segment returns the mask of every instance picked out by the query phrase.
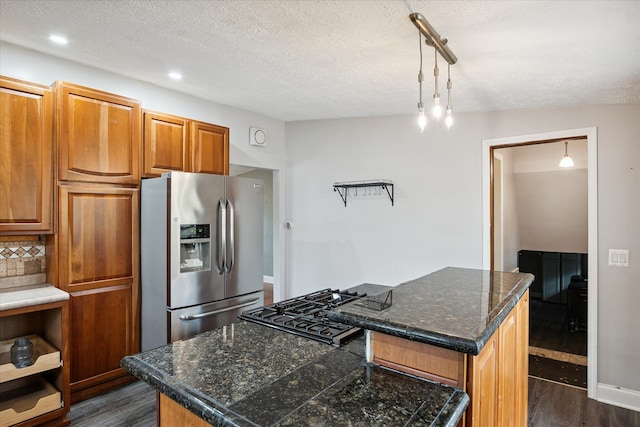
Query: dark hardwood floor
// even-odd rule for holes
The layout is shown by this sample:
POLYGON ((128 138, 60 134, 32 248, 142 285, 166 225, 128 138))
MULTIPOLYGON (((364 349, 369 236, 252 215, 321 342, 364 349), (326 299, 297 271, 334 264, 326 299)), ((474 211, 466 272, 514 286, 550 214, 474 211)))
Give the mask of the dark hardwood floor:
POLYGON ((587 333, 583 331, 581 332, 569 332, 568 328, 567 313, 567 306, 559 304, 552 303, 531 299, 530 304, 530 346, 554 350, 576 355, 587 356, 587 333))
MULTIPOLYGON (((534 378, 529 378, 529 427, 587 426, 600 427, 627 427, 640 426, 640 413, 587 399, 586 391, 574 387, 562 385, 534 378)), ((136 382, 100 396, 73 405, 70 414, 72 427, 114 427, 118 426, 129 427, 155 427, 155 390, 143 382, 136 382)))

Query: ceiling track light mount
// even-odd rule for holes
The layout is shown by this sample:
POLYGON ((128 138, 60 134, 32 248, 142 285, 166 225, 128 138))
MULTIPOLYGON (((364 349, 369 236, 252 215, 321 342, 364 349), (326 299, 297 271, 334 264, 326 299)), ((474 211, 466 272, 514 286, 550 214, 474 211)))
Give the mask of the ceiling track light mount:
POLYGON ((451 91, 452 85, 450 73, 450 66, 457 62, 457 58, 447 45, 447 39, 442 38, 420 13, 413 13, 408 16, 419 31, 420 67, 418 75, 419 89, 418 116, 418 124, 421 132, 423 132, 426 125, 426 119, 422 94, 422 85, 424 77, 423 73, 422 50, 422 36, 424 36, 426 45, 434 48, 434 91, 433 100, 434 100, 432 112, 434 117, 439 121, 443 112, 440 103, 440 94, 438 90, 438 80, 439 76, 438 59, 438 54, 447 61, 447 101, 445 123, 448 130, 453 122, 451 100, 451 91))
POLYGON ((413 13, 408 16, 425 38, 425 43, 430 46, 435 48, 440 55, 451 65, 455 64, 457 62, 457 58, 455 55, 447 45, 448 41, 447 39, 441 37, 433 27, 429 23, 421 13, 413 13))

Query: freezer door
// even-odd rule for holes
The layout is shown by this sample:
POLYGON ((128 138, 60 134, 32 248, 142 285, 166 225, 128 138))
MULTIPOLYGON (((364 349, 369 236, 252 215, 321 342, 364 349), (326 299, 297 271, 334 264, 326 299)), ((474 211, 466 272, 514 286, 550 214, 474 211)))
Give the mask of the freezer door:
POLYGON ((185 339, 206 331, 215 329, 236 322, 242 311, 257 308, 263 305, 263 291, 235 298, 231 298, 207 304, 176 310, 168 310, 167 312, 169 327, 169 335, 171 342, 178 340, 185 339))
POLYGON ((167 305, 170 309, 200 304, 211 301, 224 299, 224 273, 218 256, 221 249, 222 237, 220 222, 224 212, 220 207, 219 201, 224 201, 224 176, 215 175, 177 172, 170 172, 169 177, 169 213, 168 217, 170 234, 168 241, 169 261, 169 291, 167 305), (181 225, 209 225, 210 237, 208 242, 204 239, 193 239, 194 245, 187 245, 192 240, 181 238, 181 225), (207 257, 202 264, 184 266, 185 251, 196 251, 196 258, 207 257))
POLYGON ((239 177, 227 177, 226 195, 227 199, 227 252, 226 259, 227 265, 226 298, 258 291, 263 289, 263 231, 264 189, 262 180, 239 177))

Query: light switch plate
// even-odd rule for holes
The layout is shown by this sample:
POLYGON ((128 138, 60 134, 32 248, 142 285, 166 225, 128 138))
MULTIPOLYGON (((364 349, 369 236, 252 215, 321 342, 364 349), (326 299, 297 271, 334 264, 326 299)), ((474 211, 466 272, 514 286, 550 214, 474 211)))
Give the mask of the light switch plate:
POLYGON ((617 249, 609 249, 609 259, 608 266, 629 267, 629 250, 617 249))

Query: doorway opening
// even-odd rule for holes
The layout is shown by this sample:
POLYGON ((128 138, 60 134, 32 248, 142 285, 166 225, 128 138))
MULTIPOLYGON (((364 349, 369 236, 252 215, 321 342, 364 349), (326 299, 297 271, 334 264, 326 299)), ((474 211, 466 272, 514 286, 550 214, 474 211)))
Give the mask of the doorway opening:
POLYGON ((264 185, 263 236, 263 276, 264 304, 267 305, 274 303, 274 273, 275 269, 274 260, 274 227, 275 223, 274 218, 274 181, 273 176, 276 171, 266 169, 237 165, 230 165, 229 175, 259 179, 263 181, 264 185))
POLYGON ((501 271, 519 271, 533 274, 536 278, 530 288, 530 312, 529 333, 530 375, 586 389, 587 343, 588 225, 587 142, 585 137, 493 148, 493 257, 493 269, 501 271), (568 168, 559 167, 559 162, 563 157, 566 142, 575 166, 568 168))
POLYGON ((596 398, 597 276, 597 128, 588 128, 487 140, 483 140, 483 268, 517 272, 522 248, 536 252, 541 265, 546 264, 535 275, 540 282, 531 288, 531 341, 532 347, 547 350, 544 357, 552 355, 557 359, 567 355, 585 353, 583 340, 579 351, 568 340, 579 341, 580 333, 586 341, 586 355, 563 357, 586 365, 588 397, 596 398), (587 317, 577 330, 571 323, 569 304, 571 279, 586 279, 588 287, 576 291, 587 317), (564 152, 564 141, 568 141, 569 154, 576 159, 576 168, 570 173, 557 167, 564 152), (582 189, 573 193, 554 181, 554 175, 581 182, 582 189), (553 146, 559 143, 560 147, 547 171, 535 170, 553 146), (522 150, 519 161, 518 177, 513 176, 514 158, 518 150, 522 150), (545 335, 554 327, 559 333, 550 344, 545 335), (541 192, 541 198, 531 197, 532 192, 541 192), (543 246, 545 237, 553 246, 543 246), (579 216, 577 204, 583 206, 579 216), (531 220, 530 216, 538 216, 537 220, 531 220), (518 209, 516 202, 523 204, 518 209), (516 192, 516 178, 519 188, 516 192))

